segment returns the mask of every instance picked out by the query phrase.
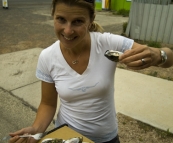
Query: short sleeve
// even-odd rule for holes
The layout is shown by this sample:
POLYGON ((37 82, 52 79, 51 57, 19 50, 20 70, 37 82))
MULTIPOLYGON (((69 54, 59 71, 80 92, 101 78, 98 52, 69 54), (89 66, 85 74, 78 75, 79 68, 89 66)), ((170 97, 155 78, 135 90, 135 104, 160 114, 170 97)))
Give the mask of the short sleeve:
POLYGON ((124 53, 127 50, 131 49, 133 45, 134 41, 134 40, 124 37, 120 35, 117 35, 109 33, 103 33, 105 34, 101 34, 99 37, 99 43, 108 50, 114 50, 119 51, 124 53))
POLYGON ((121 37, 123 42, 122 43, 122 51, 125 52, 123 51, 128 50, 132 48, 134 41, 134 40, 124 37, 120 36, 121 37))
POLYGON ((43 50, 40 55, 39 57, 37 66, 36 71, 36 77, 41 80, 46 82, 53 83, 54 83, 54 82, 51 76, 50 70, 48 69, 50 69, 49 65, 50 67, 49 61, 51 60, 47 59, 47 55, 45 50, 43 50))

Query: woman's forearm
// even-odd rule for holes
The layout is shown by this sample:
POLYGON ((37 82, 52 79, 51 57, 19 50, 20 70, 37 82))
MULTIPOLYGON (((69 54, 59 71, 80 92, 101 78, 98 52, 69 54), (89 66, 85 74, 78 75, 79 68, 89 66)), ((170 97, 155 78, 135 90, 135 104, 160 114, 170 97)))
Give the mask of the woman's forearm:
POLYGON ((35 128, 36 132, 44 132, 47 128, 53 119, 54 116, 56 111, 56 107, 52 106, 42 103, 41 103, 38 109, 37 113, 36 118, 32 126, 35 128))

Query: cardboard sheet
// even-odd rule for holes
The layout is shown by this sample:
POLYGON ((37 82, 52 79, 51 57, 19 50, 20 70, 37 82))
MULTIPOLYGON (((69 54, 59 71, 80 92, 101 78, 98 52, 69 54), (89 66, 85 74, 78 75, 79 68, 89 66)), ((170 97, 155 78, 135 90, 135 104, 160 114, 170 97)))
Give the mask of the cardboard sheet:
POLYGON ((41 139, 38 143, 39 143, 43 142, 41 141, 47 138, 55 138, 67 140, 71 138, 78 137, 83 137, 83 142, 94 143, 94 142, 82 135, 77 132, 66 126, 64 126, 50 133, 41 139))

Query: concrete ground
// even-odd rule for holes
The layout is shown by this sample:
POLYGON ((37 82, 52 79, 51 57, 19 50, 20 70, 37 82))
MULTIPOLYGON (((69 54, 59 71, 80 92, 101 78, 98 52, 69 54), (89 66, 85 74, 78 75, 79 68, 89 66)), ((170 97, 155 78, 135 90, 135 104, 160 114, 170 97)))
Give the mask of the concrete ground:
MULTIPOLYGON (((35 116, 35 112, 39 104, 41 91, 40 81, 35 77, 35 73, 37 62, 38 57, 43 48, 44 47, 33 47, 32 49, 26 50, 5 54, 0 55, 0 111, 0 139, 9 133, 17 130, 23 127, 31 125, 33 121, 35 116)), ((119 112, 146 123, 164 130, 168 129, 173 133, 173 91, 172 89, 173 85, 172 81, 165 80, 149 76, 138 73, 117 68, 115 75, 115 100, 116 108, 117 112, 119 112)), ((110 15, 106 12, 98 12, 96 16, 96 20, 108 31, 119 34, 122 30, 122 23, 128 21, 128 18, 122 17, 114 17, 110 15)), ((39 11, 39 8, 36 12, 36 14, 41 15, 49 14, 44 11, 39 11)), ((51 19, 42 23, 44 25, 48 24, 51 25, 51 19)), ((53 128, 52 123, 49 128, 53 128)))

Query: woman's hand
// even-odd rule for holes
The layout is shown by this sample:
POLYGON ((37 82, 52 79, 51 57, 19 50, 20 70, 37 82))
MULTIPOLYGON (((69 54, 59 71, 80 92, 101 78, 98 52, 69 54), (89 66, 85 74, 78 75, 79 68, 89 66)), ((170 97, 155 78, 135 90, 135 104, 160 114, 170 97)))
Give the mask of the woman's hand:
POLYGON ((28 134, 35 134, 36 133, 34 128, 32 127, 26 127, 28 128, 24 128, 20 130, 13 133, 8 134, 12 137, 11 138, 8 142, 9 143, 37 143, 38 141, 30 137, 28 138, 22 138, 18 137, 21 135, 28 134))
POLYGON ((138 70, 150 67, 151 66, 155 66, 160 65, 158 64, 162 62, 161 61, 160 50, 155 48, 151 48, 144 45, 139 45, 141 44, 134 43, 134 44, 131 50, 129 50, 125 51, 123 55, 120 56, 120 62, 125 64, 129 68, 134 70, 138 70))

